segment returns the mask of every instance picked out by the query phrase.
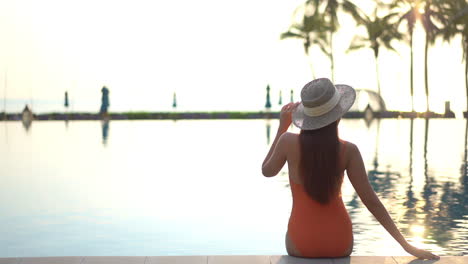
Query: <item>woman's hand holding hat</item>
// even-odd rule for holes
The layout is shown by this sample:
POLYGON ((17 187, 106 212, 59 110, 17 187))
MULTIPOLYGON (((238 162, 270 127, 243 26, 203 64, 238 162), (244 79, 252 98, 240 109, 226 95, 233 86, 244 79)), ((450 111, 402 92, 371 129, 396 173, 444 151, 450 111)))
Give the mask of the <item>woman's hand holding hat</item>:
POLYGON ((279 130, 281 130, 283 132, 287 131, 292 122, 292 113, 295 108, 301 103, 299 102, 294 102, 296 103, 291 102, 283 106, 280 113, 280 121, 279 130))

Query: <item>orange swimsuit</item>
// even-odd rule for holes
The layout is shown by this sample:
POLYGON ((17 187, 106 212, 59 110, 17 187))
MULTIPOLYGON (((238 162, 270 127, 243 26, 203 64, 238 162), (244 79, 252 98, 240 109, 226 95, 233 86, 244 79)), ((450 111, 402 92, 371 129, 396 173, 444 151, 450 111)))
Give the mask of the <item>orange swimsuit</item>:
POLYGON ((302 184, 295 183, 290 179, 290 184, 292 192, 293 201, 293 205, 288 225, 288 235, 291 240, 302 257, 343 257, 351 252, 347 252, 351 247, 353 242, 352 225, 351 221, 342 199, 341 192, 337 196, 332 198, 328 204, 323 205, 310 198, 306 192, 302 184))

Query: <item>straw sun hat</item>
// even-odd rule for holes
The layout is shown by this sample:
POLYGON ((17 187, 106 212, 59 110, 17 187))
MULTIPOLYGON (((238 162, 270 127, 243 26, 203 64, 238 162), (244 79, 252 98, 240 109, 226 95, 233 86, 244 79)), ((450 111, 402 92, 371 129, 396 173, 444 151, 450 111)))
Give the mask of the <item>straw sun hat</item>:
POLYGON ((338 84, 334 85, 328 78, 321 78, 320 79, 316 79, 306 84, 301 91, 301 103, 292 111, 292 120, 294 125, 303 130, 312 130, 321 128, 332 123, 340 118, 350 109, 354 102, 356 97, 356 92, 351 86, 338 84))

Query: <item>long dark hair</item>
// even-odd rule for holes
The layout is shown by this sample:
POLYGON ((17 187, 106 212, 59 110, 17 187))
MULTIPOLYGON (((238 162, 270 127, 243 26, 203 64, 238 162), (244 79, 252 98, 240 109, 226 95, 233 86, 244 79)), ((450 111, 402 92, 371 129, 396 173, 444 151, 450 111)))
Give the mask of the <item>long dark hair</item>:
POLYGON ((300 156, 299 171, 306 193, 314 200, 322 204, 327 204, 331 198, 338 194, 342 179, 339 166, 340 162, 339 152, 338 121, 319 129, 313 130, 301 130, 299 137, 300 143, 300 156))

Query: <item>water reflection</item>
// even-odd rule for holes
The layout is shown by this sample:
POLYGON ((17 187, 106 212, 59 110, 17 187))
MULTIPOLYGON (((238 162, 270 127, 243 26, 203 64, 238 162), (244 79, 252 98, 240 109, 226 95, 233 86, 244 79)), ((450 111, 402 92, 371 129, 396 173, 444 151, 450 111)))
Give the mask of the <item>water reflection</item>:
POLYGON ((32 119, 23 119, 21 120, 22 124, 22 125, 26 132, 28 132, 30 130, 32 122, 32 119))
MULTIPOLYGON (((412 117, 410 120, 410 132, 409 145, 410 149, 409 154, 409 169, 408 167, 410 182, 409 180, 408 188, 406 193, 407 201, 404 201, 403 205, 407 207, 409 209, 413 209, 417 201, 414 194, 413 189, 413 148, 414 120, 412 117)), ((408 218, 410 219, 414 218, 414 211, 410 210, 408 210, 406 215, 405 215, 408 220, 408 218)))
POLYGON ((105 146, 107 146, 109 131, 109 124, 110 120, 106 118, 105 118, 101 121, 102 131, 102 144, 105 146))
POLYGON ((414 120, 412 117, 410 120, 410 135, 409 144, 410 148, 409 159, 409 168, 410 184, 411 186, 413 179, 413 144, 414 124, 414 120))
POLYGON ((388 167, 386 171, 379 170, 379 162, 378 158, 380 139, 380 134, 381 120, 377 118, 376 126, 375 149, 374 154, 373 165, 374 167, 370 170, 368 170, 368 177, 371 184, 374 190, 384 196, 386 196, 394 190, 393 184, 394 180, 401 175, 397 172, 391 172, 388 167))
POLYGON ((268 118, 266 121, 266 133, 267 145, 271 144, 270 143, 271 126, 270 120, 268 118))
MULTIPOLYGON (((135 211, 140 219, 148 219, 149 224, 142 234, 159 239, 151 230, 156 226, 167 231, 175 239, 168 239, 167 244, 174 248, 181 248, 178 225, 163 222, 166 216, 186 224, 189 230, 199 230, 201 221, 218 230, 226 230, 217 217, 198 218, 197 211, 212 212, 216 203, 232 205, 228 210, 240 218, 251 212, 263 215, 249 221, 254 232, 240 234, 247 222, 241 222, 230 231, 222 234, 220 241, 244 241, 250 235, 264 238, 279 247, 271 254, 282 254, 284 232, 277 227, 282 225, 290 212, 290 192, 282 186, 288 187, 287 167, 276 178, 266 179, 259 175, 258 160, 268 149, 264 142, 270 143, 278 120, 222 121, 224 126, 216 126, 216 133, 206 133, 216 121, 118 121, 112 139, 112 155, 102 151, 101 139, 104 146, 109 142, 110 120, 100 121, 101 134, 97 135, 98 121, 74 122, 64 136, 63 122, 36 122, 35 127, 25 134, 19 122, 3 122, 4 129, 0 128, 1 158, 0 175, 7 180, 0 188, 0 193, 7 197, 0 206, 0 233, 7 233, 5 242, 0 242, 0 254, 22 254, 24 247, 17 238, 17 234, 26 229, 19 225, 10 228, 13 219, 21 219, 29 228, 31 236, 42 235, 42 231, 65 233, 56 226, 36 226, 35 219, 41 218, 41 212, 60 208, 55 221, 65 224, 70 210, 92 210, 94 204, 109 209, 116 204, 119 209, 108 215, 117 220, 117 215, 132 215, 135 211), (204 142, 206 157, 214 160, 212 169, 208 167, 197 173, 196 188, 185 188, 186 196, 193 197, 195 214, 178 215, 174 205, 185 204, 185 199, 167 199, 181 187, 177 178, 188 176, 199 164, 199 142, 204 142), (173 155, 173 144, 160 138, 151 146, 146 139, 155 128, 166 138, 178 136, 173 132, 192 131, 201 138, 196 143, 191 138, 179 137, 188 148, 182 157, 173 155), (205 145, 213 141, 213 136, 226 134, 236 136, 239 131, 245 132, 242 136, 248 139, 249 151, 245 152, 245 145, 231 140, 228 147, 212 153, 213 145, 205 145), (240 203, 231 195, 212 192, 213 179, 232 184, 232 191, 249 189, 245 203, 240 203), (146 149, 154 149, 155 158, 166 161, 158 165, 157 173, 144 173, 154 170, 154 162, 142 162, 142 156, 127 154, 131 151, 135 153, 146 149), (218 173, 238 158, 237 153, 243 153, 242 162, 227 175, 218 173), (135 138, 135 144, 128 145, 128 134, 134 131, 144 136, 135 138), (135 166, 140 166, 142 172, 137 180, 130 172, 135 166), (115 180, 106 195, 102 195, 102 188, 111 180, 115 180), (267 208, 268 212, 259 212, 258 208, 264 208, 266 200, 275 206, 267 208), (57 162, 55 166, 46 166, 43 157, 57 162), (261 224, 265 215, 272 221, 267 227, 261 224), (3 246, 17 243, 17 251, 12 251, 3 246), (81 192, 77 184, 93 187, 81 192), (181 159, 194 166, 178 166, 181 159), (94 167, 76 166, 76 160, 94 167), (39 210, 31 210, 30 204, 39 204, 39 210), (158 208, 148 213, 148 203, 158 208), (258 226, 269 228, 259 235, 258 226), (34 158, 25 158, 26 151, 34 154, 34 158), (163 182, 149 186, 147 179, 154 179, 154 183, 163 182), (32 173, 28 168, 34 168, 39 171, 32 173), (251 133, 253 125, 258 133, 251 133), (26 218, 23 212, 32 212, 26 218), (262 196, 258 196, 258 190, 262 190, 262 196), (109 167, 113 173, 106 173, 109 167), (278 185, 283 193, 278 193, 278 185)), ((374 120, 368 129, 362 120, 343 120, 342 136, 359 145, 369 174, 370 182, 402 232, 411 242, 443 255, 468 254, 468 163, 468 121, 462 120, 388 119, 374 120)), ((343 190, 343 199, 354 224, 355 246, 353 254, 360 255, 384 254, 379 249, 398 250, 380 226, 365 208, 351 186, 347 185, 343 190), (374 247, 377 243, 384 247, 374 247)), ((214 254, 205 247, 187 246, 186 254, 214 254)), ((112 241, 118 241, 116 228, 105 224, 105 235, 112 241)), ((53 247, 70 240, 61 239, 42 251, 51 255, 58 254, 53 247)), ((100 245, 100 241, 76 239, 79 245, 100 245)), ((252 254, 265 254, 262 248, 249 245, 252 254)), ((118 228, 128 231, 128 222, 121 221, 118 228)), ((205 232, 203 238, 213 239, 215 232, 205 232)), ((168 254, 167 250, 158 245, 156 253, 168 254)), ((140 246, 130 254, 145 254, 140 246)), ((87 225, 79 231, 90 232, 87 225)), ((227 217, 224 212, 215 213, 221 217, 227 217)), ((100 215, 95 221, 105 221, 100 215)), ((247 254, 240 249, 235 254, 247 254)), ((144 241, 143 235, 139 235, 138 240, 144 241)), ((68 244, 66 248, 78 248, 68 244)))
POLYGON ((466 181, 468 176, 467 167, 468 166, 467 161, 467 157, 468 151, 467 147, 468 133, 468 119, 466 119, 465 131, 464 146, 464 155, 461 168, 462 178, 462 183, 466 183, 466 181))
POLYGON ((7 125, 7 121, 3 120, 5 121, 2 121, 4 129, 5 146, 7 146, 9 141, 8 138, 8 132, 7 125))
POLYGON ((468 254, 468 246, 466 242, 468 239, 468 182, 467 169, 467 148, 468 126, 468 120, 466 120, 465 129, 464 148, 464 152, 462 164, 462 170, 459 185, 452 182, 446 182, 443 186, 443 193, 441 199, 442 201, 439 206, 439 211, 436 218, 439 223, 443 221, 447 223, 442 224, 446 229, 451 231, 452 236, 448 236, 446 241, 454 251, 458 251, 464 254, 468 254), (453 239, 449 241, 448 239, 453 239))
MULTIPOLYGON (((370 166, 367 172, 369 180, 373 188, 391 213, 398 226, 412 244, 443 254, 450 252, 454 254, 468 253, 468 206, 468 120, 464 121, 465 131, 463 140, 464 144, 461 160, 460 173, 460 181, 455 181, 446 168, 437 168, 437 160, 447 155, 452 155, 455 150, 438 146, 438 142, 443 138, 435 132, 442 122, 428 119, 410 119, 399 121, 374 119, 368 128, 366 123, 360 128, 368 131, 361 131, 370 135, 371 147, 363 156, 372 156, 366 163, 370 166), (382 126, 393 122, 401 122, 401 128, 406 136, 399 138, 396 128, 388 132, 389 126, 382 126), (399 157, 403 162, 403 166, 398 167, 395 158, 388 154, 392 147, 399 149, 399 157)), ((353 228, 355 233, 365 237, 371 228, 362 226, 362 213, 364 206, 354 191, 344 202, 352 219, 356 224, 353 228)), ((265 122, 267 144, 270 144, 270 134, 271 126, 269 121, 265 122)), ((357 241, 357 245, 361 246, 362 241, 357 241)), ((463 142, 460 137, 456 142, 463 142)), ((290 187, 285 181, 284 186, 290 187)))
MULTIPOLYGON (((430 138, 430 122, 428 118, 425 121, 423 159, 424 163, 424 185, 420 194, 421 200, 418 200, 412 190, 413 180, 412 170, 410 170, 410 180, 407 193, 406 200, 403 204, 405 208, 403 233, 414 236, 409 240, 415 243, 424 243, 427 248, 432 249, 439 247, 443 248, 447 251, 462 254, 468 253, 468 246, 466 242, 468 238, 468 231, 466 230, 468 209, 468 198, 466 174, 466 154, 467 150, 466 141, 468 130, 468 123, 466 124, 465 133, 464 157, 460 184, 458 185, 450 181, 443 181, 445 175, 433 175, 429 169, 428 154, 430 138)), ((412 123, 411 125, 411 140, 412 138, 412 123)))

